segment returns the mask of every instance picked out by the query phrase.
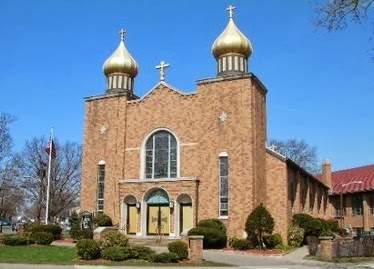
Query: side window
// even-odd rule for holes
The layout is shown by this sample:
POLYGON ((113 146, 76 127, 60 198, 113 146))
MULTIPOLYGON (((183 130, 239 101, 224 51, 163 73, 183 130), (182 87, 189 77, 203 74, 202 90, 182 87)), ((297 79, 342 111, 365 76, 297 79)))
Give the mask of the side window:
POLYGON ((99 213, 103 213, 104 211, 104 197, 105 179, 105 164, 99 164, 98 167, 98 174, 97 185, 98 183, 97 190, 97 212, 99 213))
POLYGON ((219 215, 222 216, 228 216, 228 157, 226 156, 220 156, 219 159, 219 215))

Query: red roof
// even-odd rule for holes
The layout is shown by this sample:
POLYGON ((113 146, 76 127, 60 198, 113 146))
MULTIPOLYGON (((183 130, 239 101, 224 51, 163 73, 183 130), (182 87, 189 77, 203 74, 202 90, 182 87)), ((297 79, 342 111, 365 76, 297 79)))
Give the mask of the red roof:
POLYGON ((336 171, 331 173, 332 190, 332 194, 348 193, 365 191, 374 190, 374 164, 368 165, 344 170, 336 171))

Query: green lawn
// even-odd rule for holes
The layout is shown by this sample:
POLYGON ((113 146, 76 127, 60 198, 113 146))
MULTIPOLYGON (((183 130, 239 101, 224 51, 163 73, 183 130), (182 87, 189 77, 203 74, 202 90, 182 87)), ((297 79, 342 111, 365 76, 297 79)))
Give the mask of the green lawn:
MULTIPOLYGON (((40 264, 74 264, 97 265, 136 266, 142 267, 143 266, 163 266, 176 265, 175 263, 171 264, 156 264, 140 260, 132 260, 121 262, 114 262, 102 260, 91 261, 77 260, 76 247, 47 246, 40 246, 36 245, 34 246, 0 246, 0 263, 17 263, 40 264)), ((231 266, 226 264, 221 264, 205 261, 202 263, 197 263, 187 262, 179 263, 178 266, 195 266, 199 267, 210 266, 231 266)))
POLYGON ((47 263, 56 264, 73 264, 77 256, 75 247, 44 246, 2 246, 0 249, 0 263, 20 263, 49 264, 47 263))

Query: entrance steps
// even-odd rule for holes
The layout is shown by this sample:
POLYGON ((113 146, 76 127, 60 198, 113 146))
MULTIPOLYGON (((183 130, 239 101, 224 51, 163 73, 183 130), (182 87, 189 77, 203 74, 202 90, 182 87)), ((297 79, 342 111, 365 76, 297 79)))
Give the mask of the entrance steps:
POLYGON ((128 236, 130 245, 131 244, 140 245, 151 247, 164 246, 166 246, 171 242, 180 240, 180 238, 164 236, 152 236, 142 237, 132 236, 128 236))

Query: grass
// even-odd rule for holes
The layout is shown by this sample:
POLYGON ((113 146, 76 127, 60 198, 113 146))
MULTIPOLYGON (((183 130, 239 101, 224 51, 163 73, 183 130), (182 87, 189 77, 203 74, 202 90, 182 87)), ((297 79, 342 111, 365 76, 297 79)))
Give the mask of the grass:
POLYGON ((0 248, 0 263, 22 263, 45 264, 73 264, 75 259, 77 258, 76 249, 73 247, 46 246, 4 246, 0 248))
POLYGON ((40 246, 36 245, 34 246, 0 246, 0 263, 14 263, 37 264, 57 264, 62 265, 73 264, 96 265, 135 266, 143 267, 146 266, 176 266, 180 267, 187 266, 205 267, 210 266, 214 267, 219 266, 232 266, 225 264, 203 261, 202 263, 188 262, 166 264, 168 263, 157 264, 141 260, 132 260, 121 262, 113 262, 100 259, 91 261, 78 259, 75 247, 49 246, 40 246))

